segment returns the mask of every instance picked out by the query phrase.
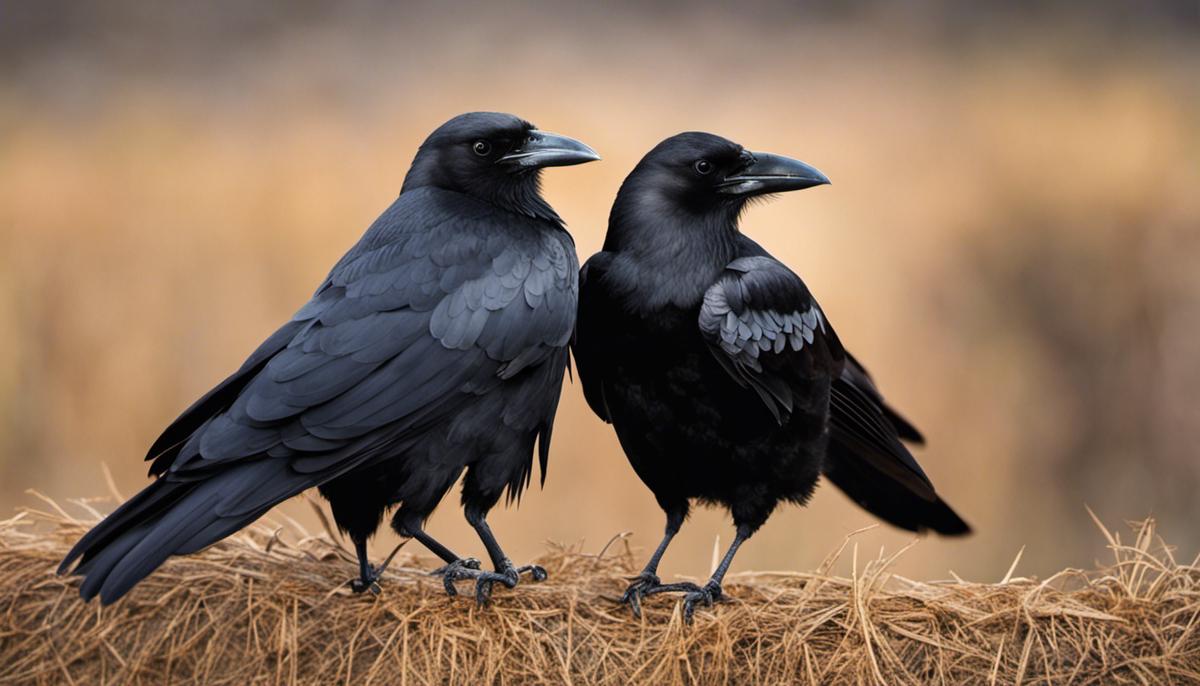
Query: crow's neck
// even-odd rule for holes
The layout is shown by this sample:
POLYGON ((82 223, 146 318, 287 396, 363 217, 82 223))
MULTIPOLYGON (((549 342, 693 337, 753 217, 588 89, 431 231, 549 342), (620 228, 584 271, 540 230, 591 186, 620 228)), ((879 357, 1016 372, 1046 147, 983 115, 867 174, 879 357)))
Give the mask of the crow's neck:
POLYGON ((561 218, 541 195, 539 172, 527 172, 528 176, 515 176, 507 182, 494 185, 480 195, 483 199, 505 210, 550 222, 562 228, 564 223, 561 218))
POLYGON ((550 222, 559 228, 564 228, 563 221, 541 194, 540 170, 521 171, 498 177, 491 175, 468 179, 452 178, 435 165, 418 158, 410 169, 401 188, 401 193, 420 187, 434 187, 466 194, 509 212, 550 222))
POLYGON ((736 256, 738 243, 737 212, 696 214, 683 210, 675 210, 651 197, 624 197, 614 205, 603 250, 614 254, 628 289, 637 292, 637 299, 653 308, 667 304, 687 308, 698 306, 706 290, 736 256))

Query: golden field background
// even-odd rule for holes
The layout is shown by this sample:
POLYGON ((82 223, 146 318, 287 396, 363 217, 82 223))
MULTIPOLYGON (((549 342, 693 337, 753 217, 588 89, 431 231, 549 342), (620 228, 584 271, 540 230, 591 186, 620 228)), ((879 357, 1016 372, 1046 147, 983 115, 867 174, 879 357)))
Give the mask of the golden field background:
MULTIPOLYGON (((1200 157, 1200 25, 1185 3, 1144 3, 1145 17, 1106 12, 1077 16, 1062 2, 1041 13, 995 10, 978 16, 932 2, 904 6, 860 2, 828 15, 778 4, 726 10, 715 4, 456 6, 349 3, 336 12, 306 2, 153 7, 116 1, 96 6, 52 3, 9 6, 0 20, 0 480, 0 514, 29 501, 28 487, 61 498, 105 495, 104 463, 127 496, 145 483, 141 455, 166 422, 226 374, 307 297, 329 267, 394 197, 417 145, 432 128, 461 110, 504 109, 592 144, 604 162, 546 173, 545 193, 571 227, 582 260, 601 246, 610 202, 625 173, 661 138, 685 129, 710 130, 752 147, 800 157, 830 175, 834 185, 782 197, 748 212, 743 229, 803 275, 844 340, 871 369, 885 392, 931 439, 918 457, 943 494, 978 531, 964 540, 926 539, 897 564, 906 576, 996 580, 1024 545, 1019 574, 1046 574, 1102 555, 1084 504, 1108 523, 1154 515, 1189 560, 1200 546, 1200 157)), ((588 412, 577 385, 568 385, 560 409, 546 490, 529 492, 520 508, 494 512, 493 527, 515 560, 532 557, 551 539, 597 549, 616 533, 631 531, 635 545, 654 546, 663 516, 624 460, 610 429, 588 412)), ((848 533, 874 521, 829 486, 805 509, 782 509, 737 558, 736 569, 811 569, 848 533)), ((715 537, 732 535, 724 513, 699 509, 668 554, 662 571, 702 576, 709 571, 715 537)), ((464 554, 482 553, 451 495, 430 522, 429 532, 464 554)), ((871 552, 903 546, 912 536, 882 526, 857 538, 871 552)), ((380 554, 396 542, 389 531, 376 541, 380 554)), ((311 522, 303 502, 284 511, 311 522)))

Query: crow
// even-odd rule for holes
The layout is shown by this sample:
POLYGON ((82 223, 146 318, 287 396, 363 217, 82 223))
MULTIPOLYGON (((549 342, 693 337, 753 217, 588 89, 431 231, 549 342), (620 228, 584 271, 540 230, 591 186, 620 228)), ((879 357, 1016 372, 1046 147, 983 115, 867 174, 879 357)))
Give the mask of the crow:
POLYGON ((544 484, 551 433, 576 315, 578 258, 562 220, 540 194, 539 169, 598 160, 596 152, 577 140, 546 132, 510 114, 479 112, 456 116, 434 131, 419 148, 397 198, 332 269, 307 304, 254 351, 242 366, 180 415, 148 449, 153 482, 94 527, 69 551, 58 572, 83 575, 80 593, 86 601, 99 594, 103 605, 117 600, 171 556, 193 553, 249 525, 278 503, 315 485, 330 504, 336 524, 353 540, 360 568, 352 590, 377 592, 381 570, 368 563, 367 543, 390 508, 396 507, 391 524, 402 537, 415 538, 446 563, 440 570, 448 594, 455 595, 454 580, 475 578, 477 602, 486 604, 496 581, 512 589, 524 571, 541 581, 546 573, 536 566, 514 567, 491 533, 485 517, 504 492, 512 502, 530 482, 535 442, 544 484), (461 558, 423 531, 424 522, 465 470, 461 496, 465 515, 482 540, 496 571, 482 571, 477 559, 461 558))
POLYGON ((795 159, 749 150, 718 136, 690 131, 667 139, 650 151, 623 182, 613 205, 602 251, 588 259, 581 272, 577 331, 571 347, 586 400, 598 417, 613 425, 621 445, 637 475, 649 488, 668 517, 664 539, 621 599, 639 616, 643 597, 667 591, 684 591, 684 614, 689 623, 698 603, 709 605, 722 598, 721 582, 737 550, 767 519, 781 501, 805 504, 822 473, 868 511, 904 529, 964 535, 970 528, 940 497, 901 440, 923 442, 920 433, 887 405, 864 368, 844 350, 828 319, 798 275, 739 231, 739 220, 749 201, 767 195, 830 183, 819 171, 795 159), (704 587, 689 583, 663 584, 657 576, 658 563, 695 501, 727 507, 736 527, 736 538, 704 587))

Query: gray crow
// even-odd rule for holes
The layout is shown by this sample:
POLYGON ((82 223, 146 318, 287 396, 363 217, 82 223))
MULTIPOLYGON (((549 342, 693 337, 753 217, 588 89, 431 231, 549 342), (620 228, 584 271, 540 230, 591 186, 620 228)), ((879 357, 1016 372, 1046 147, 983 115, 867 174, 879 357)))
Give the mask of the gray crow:
POLYGON ((485 604, 496 581, 514 587, 522 571, 544 579, 540 567, 515 567, 502 551, 484 518, 505 491, 511 501, 530 483, 535 442, 544 482, 550 439, 576 313, 578 263, 572 239, 539 190, 539 169, 599 160, 594 151, 574 139, 545 132, 510 114, 469 113, 451 119, 431 134, 419 149, 396 200, 332 269, 308 303, 252 353, 241 368, 198 400, 167 428, 149 450, 153 482, 88 532, 67 555, 58 571, 82 574, 81 596, 111 604, 172 555, 193 553, 247 526, 278 503, 315 485, 330 502, 335 522, 354 541, 360 568, 354 591, 374 590, 381 570, 369 565, 366 546, 388 509, 397 506, 391 525, 400 535, 417 539, 446 563, 440 572, 451 595, 455 579, 475 578, 477 601, 485 604), (465 470, 462 498, 466 516, 482 540, 496 571, 482 571, 477 560, 461 558, 423 531, 424 521, 465 470))
POLYGON ((805 504, 822 473, 863 507, 895 525, 915 531, 930 529, 949 535, 969 532, 969 528, 942 500, 900 439, 921 442, 920 434, 886 405, 863 367, 844 350, 826 316, 799 277, 738 230, 739 219, 751 198, 829 183, 819 171, 799 161, 776 155, 749 151, 728 140, 706 133, 685 133, 666 139, 647 154, 624 181, 613 205, 603 250, 590 258, 581 271, 579 312, 573 350, 587 402, 596 414, 613 425, 630 463, 667 514, 666 536, 622 599, 639 615, 642 597, 666 591, 683 591, 685 617, 690 621, 697 602, 709 605, 721 598, 721 582, 737 550, 766 520, 780 501, 805 504), (661 583, 656 573, 662 555, 687 516, 692 499, 730 509, 737 535, 707 585, 661 583))

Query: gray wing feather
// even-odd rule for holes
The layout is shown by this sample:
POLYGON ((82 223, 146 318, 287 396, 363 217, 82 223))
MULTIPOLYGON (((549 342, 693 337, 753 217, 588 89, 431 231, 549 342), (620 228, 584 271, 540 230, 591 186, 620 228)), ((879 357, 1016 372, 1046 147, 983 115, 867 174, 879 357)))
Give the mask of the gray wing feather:
POLYGON ((792 376, 786 367, 801 364, 800 355, 811 354, 827 362, 831 356, 827 345, 814 352, 814 346, 826 330, 824 315, 799 278, 779 262, 768 257, 757 256, 735 259, 705 294, 699 314, 698 325, 718 361, 739 384, 754 390, 778 422, 785 423, 793 408, 792 376), (763 364, 770 364, 773 369, 766 369, 763 364))

